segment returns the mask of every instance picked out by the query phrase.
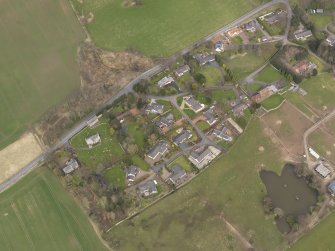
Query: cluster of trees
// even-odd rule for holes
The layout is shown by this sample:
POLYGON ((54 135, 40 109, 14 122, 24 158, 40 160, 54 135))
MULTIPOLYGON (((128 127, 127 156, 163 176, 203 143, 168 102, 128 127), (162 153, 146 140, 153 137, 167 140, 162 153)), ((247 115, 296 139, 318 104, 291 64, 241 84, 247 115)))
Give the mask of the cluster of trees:
POLYGON ((308 45, 309 49, 322 58, 327 62, 330 64, 335 65, 335 47, 333 46, 328 45, 324 40, 318 39, 313 39, 308 42, 308 45))

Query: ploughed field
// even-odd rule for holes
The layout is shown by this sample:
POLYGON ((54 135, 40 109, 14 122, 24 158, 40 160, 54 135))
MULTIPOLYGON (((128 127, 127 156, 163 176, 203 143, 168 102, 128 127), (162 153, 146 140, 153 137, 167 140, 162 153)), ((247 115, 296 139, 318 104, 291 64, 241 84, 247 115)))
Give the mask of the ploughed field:
POLYGON ((89 21, 87 27, 91 35, 97 46, 112 50, 122 51, 128 49, 134 49, 143 53, 149 56, 168 56, 188 46, 256 7, 263 1, 260 0, 253 0, 249 1, 241 0, 213 0, 209 1, 193 0, 142 0, 143 4, 136 6, 126 6, 126 3, 135 2, 130 0, 117 0, 113 1, 99 0, 79 1, 75 0, 71 0, 77 11, 80 15, 84 15, 89 21))
POLYGON ((76 51, 79 43, 83 38, 83 32, 67 0, 46 0, 42 1, 34 0, 27 1, 23 0, 2 0, 0 4, 0 14, 1 18, 0 27, 0 55, 0 118, 0 149, 13 142, 35 121, 49 108, 61 101, 80 85, 78 65, 76 59, 76 51))
POLYGON ((80 250, 106 250, 93 229, 86 216, 61 185, 57 179, 46 167, 42 167, 35 170, 25 177, 15 185, 0 195, 0 240, 1 250, 80 250))

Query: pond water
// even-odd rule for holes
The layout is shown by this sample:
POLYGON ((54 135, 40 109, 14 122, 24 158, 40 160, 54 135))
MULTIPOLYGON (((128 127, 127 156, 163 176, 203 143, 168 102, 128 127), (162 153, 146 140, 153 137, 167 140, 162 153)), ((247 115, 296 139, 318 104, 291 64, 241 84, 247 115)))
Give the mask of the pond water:
POLYGON ((290 228, 286 221, 286 215, 292 215, 296 217, 308 213, 310 207, 316 204, 317 200, 317 191, 310 188, 304 179, 297 176, 295 172, 295 166, 290 164, 285 164, 280 177, 275 172, 263 170, 259 173, 262 180, 266 187, 268 194, 272 200, 274 208, 280 208, 283 210, 284 216, 277 220, 277 225, 280 231, 284 233, 289 231, 290 228))

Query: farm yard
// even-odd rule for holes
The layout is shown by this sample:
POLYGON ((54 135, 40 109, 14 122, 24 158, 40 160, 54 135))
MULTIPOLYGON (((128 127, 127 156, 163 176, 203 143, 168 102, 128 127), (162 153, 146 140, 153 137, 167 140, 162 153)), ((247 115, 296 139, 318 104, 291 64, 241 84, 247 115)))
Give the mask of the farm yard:
POLYGON ((45 167, 41 167, 32 172, 13 187, 4 192, 0 196, 0 215, 1 233, 0 238, 1 250, 87 250, 107 250, 99 239, 92 226, 86 216, 61 185, 55 176, 45 167))
POLYGON ((164 57, 172 54, 190 45, 257 6, 264 1, 258 0, 245 1, 243 0, 226 0, 224 3, 220 0, 212 0, 210 4, 204 1, 188 0, 172 0, 168 1, 162 0, 147 0, 143 1, 143 5, 137 6, 124 6, 125 2, 133 2, 120 0, 110 1, 99 0, 95 1, 83 1, 71 0, 78 13, 87 17, 92 13, 94 17, 86 26, 97 46, 107 49, 121 51, 129 49, 133 49, 141 52, 149 56, 153 56, 164 57))
POLYGON ((286 101, 280 108, 276 110, 269 113, 262 117, 266 124, 276 136, 280 141, 286 151, 296 156, 300 156, 304 154, 303 141, 303 134, 308 128, 312 126, 312 122, 305 117, 300 111, 291 104, 286 101))
POLYGON ((187 250, 205 247, 211 250, 226 249, 240 250, 244 247, 220 219, 224 211, 224 218, 242 233, 258 249, 275 250, 282 241, 282 236, 275 226, 274 221, 271 217, 266 217, 263 211, 261 200, 266 193, 266 189, 260 179, 258 171, 262 168, 280 172, 283 165, 281 158, 283 154, 277 145, 272 142, 265 134, 261 123, 257 118, 253 118, 245 132, 232 147, 229 155, 222 157, 206 170, 187 185, 140 214, 114 228, 105 236, 116 250, 134 250, 158 248, 162 250, 187 250), (245 208, 248 208, 248 213, 245 213, 245 208))
POLYGON ((0 2, 0 14, 2 18, 2 24, 0 28, 1 35, 0 42, 1 46, 0 73, 0 114, 1 118, 0 127, 0 150, 17 139, 50 107, 60 102, 79 86, 80 82, 78 66, 76 60, 76 51, 80 41, 84 38, 82 29, 69 4, 66 0, 51 1, 47 0, 42 2, 37 0, 27 1, 20 0, 16 1, 6 0, 0 2))

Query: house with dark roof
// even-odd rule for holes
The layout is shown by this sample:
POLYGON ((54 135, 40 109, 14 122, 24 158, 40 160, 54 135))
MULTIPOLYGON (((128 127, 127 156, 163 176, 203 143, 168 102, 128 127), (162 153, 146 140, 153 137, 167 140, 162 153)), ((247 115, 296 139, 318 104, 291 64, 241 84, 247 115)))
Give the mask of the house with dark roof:
POLYGON ((203 115, 206 119, 206 122, 211 126, 213 125, 218 121, 214 113, 215 106, 211 106, 210 108, 203 113, 203 115))
POLYGON ((184 74, 190 71, 190 69, 189 65, 182 65, 184 66, 180 66, 176 71, 175 69, 175 75, 179 77, 183 76, 184 74))
POLYGON ((153 179, 151 179, 141 183, 138 187, 138 191, 140 195, 145 197, 149 196, 153 194, 157 194, 158 193, 157 186, 157 181, 153 179))
POLYGON ((129 183, 135 182, 134 181, 136 177, 139 172, 139 170, 136 166, 132 165, 131 165, 127 167, 126 168, 126 178, 128 182, 129 183))
POLYGON ((101 142, 101 139, 99 133, 97 133, 93 135, 88 137, 89 138, 85 138, 86 143, 90 149, 91 147, 92 149, 92 146, 97 144, 101 142))
POLYGON ((157 160, 164 156, 168 151, 169 146, 167 142, 162 140, 157 143, 156 144, 147 154, 147 157, 153 160, 157 160))
POLYGON ((213 146, 209 146, 205 148, 202 147, 192 151, 188 159, 199 169, 200 169, 207 165, 217 157, 221 152, 220 150, 213 146))
POLYGON ((173 165, 173 167, 171 169, 171 175, 167 178, 166 182, 174 185, 177 186, 182 183, 187 176, 187 174, 183 168, 179 165, 175 164, 177 165, 173 165))
POLYGON ((200 54, 196 54, 194 57, 198 62, 200 66, 203 66, 204 65, 215 61, 215 55, 213 54, 209 54, 207 55, 199 53, 200 54))
POLYGON ((234 139, 230 136, 229 129, 223 125, 221 128, 218 128, 214 129, 212 134, 217 138, 221 140, 227 141, 228 142, 232 142, 233 140, 234 139))
POLYGON ((295 32, 294 33, 295 39, 302 41, 305 41, 306 40, 313 35, 311 31, 312 30, 299 30, 295 32))
POLYGON ((244 116, 244 112, 247 108, 248 110, 248 105, 244 103, 241 103, 233 107, 232 112, 233 110, 234 116, 239 117, 240 117, 244 116))
POLYGON ((199 102, 191 95, 183 97, 185 104, 190 108, 196 113, 197 113, 201 111, 205 108, 205 105, 199 102))
POLYGON ((328 36, 326 40, 326 41, 330 46, 334 46, 335 44, 335 36, 328 36))
POLYGON ((249 32, 255 32, 259 26, 259 25, 258 21, 254 19, 255 20, 252 20, 244 25, 244 29, 249 32))
POLYGON ((79 164, 76 159, 75 159, 72 158, 67 161, 66 162, 64 168, 62 169, 64 173, 65 174, 69 174, 71 173, 78 168, 79 168, 79 164))
POLYGON ((320 163, 316 166, 314 170, 323 178, 325 178, 331 174, 331 170, 327 167, 321 162, 322 163, 320 163))
POLYGON ((185 130, 185 129, 177 135, 173 140, 174 144, 178 146, 183 143, 184 143, 191 138, 192 138, 192 132, 189 130, 185 130))
POLYGON ((146 106, 145 111, 148 114, 160 114, 164 112, 164 105, 156 103, 156 102, 157 101, 153 100, 146 106))
POLYGON ((167 114, 166 116, 162 116, 160 119, 155 122, 155 125, 161 129, 172 126, 175 122, 174 117, 172 113, 167 114))
POLYGON ((332 180, 327 187, 329 192, 332 196, 335 196, 335 180, 332 180))
POLYGON ((158 83, 157 83, 160 88, 165 87, 165 86, 175 82, 176 81, 172 78, 174 77, 169 76, 165 76, 165 77, 158 81, 158 83))

